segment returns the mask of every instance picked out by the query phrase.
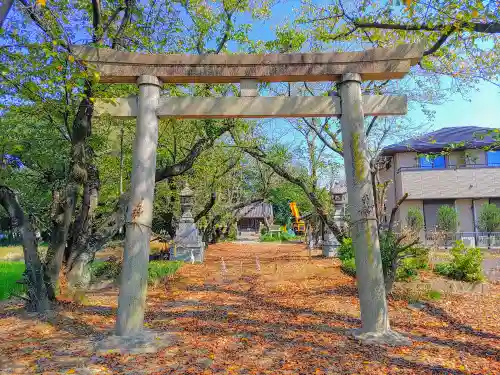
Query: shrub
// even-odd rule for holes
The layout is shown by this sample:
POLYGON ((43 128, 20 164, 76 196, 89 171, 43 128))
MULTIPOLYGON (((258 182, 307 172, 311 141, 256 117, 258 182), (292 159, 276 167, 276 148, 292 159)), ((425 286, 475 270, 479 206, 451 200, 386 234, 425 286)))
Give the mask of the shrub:
POLYGON ((184 263, 181 261, 150 261, 148 269, 148 283, 152 284, 160 280, 165 277, 175 274, 182 265, 184 263))
POLYGON ((349 258, 342 261, 341 270, 347 274, 354 277, 356 276, 356 272, 355 259, 353 258, 349 258))
POLYGON ((424 227, 424 218, 422 212, 417 208, 412 207, 408 210, 407 219, 407 224, 409 228, 413 231, 417 233, 424 227))
POLYGON ((427 295, 429 299, 434 300, 438 300, 440 299, 442 295, 440 291, 434 290, 430 290, 427 295))
POLYGON ((478 222, 479 229, 484 232, 488 232, 488 247, 492 246, 491 245, 490 240, 490 233, 496 231, 500 226, 500 209, 494 204, 485 203, 482 207, 479 217, 478 222))
POLYGON ((101 262, 93 262, 90 267, 92 280, 103 279, 116 279, 119 275, 121 271, 121 261, 113 257, 109 257, 111 258, 107 261, 101 262))
POLYGON ((279 234, 273 233, 274 234, 268 233, 260 236, 260 241, 263 242, 272 242, 289 241, 294 238, 295 238, 295 236, 282 232, 277 233, 279 234))
POLYGON ((471 282, 478 282, 484 280, 484 275, 482 266, 483 256, 479 248, 467 248, 462 241, 456 241, 455 246, 450 250, 452 257, 451 262, 438 264, 434 267, 435 272, 444 276, 457 280, 471 282))
POLYGON ((437 216, 437 223, 438 229, 447 232, 456 232, 459 222, 458 221, 458 214, 456 210, 452 207, 447 205, 443 205, 438 209, 437 216))
POLYGON ((343 261, 350 259, 354 259, 354 249, 352 243, 352 239, 348 237, 342 240, 342 244, 339 246, 338 251, 337 253, 340 260, 343 261))
POLYGON ((224 239, 228 240, 233 241, 237 239, 237 230, 236 225, 231 225, 228 232, 227 237, 224 239))
MULTIPOLYGON (((387 292, 391 292, 393 280, 408 280, 418 275, 417 270, 427 268, 428 264, 428 250, 424 247, 418 245, 414 245, 406 248, 404 244, 398 243, 397 238, 394 233, 383 231, 380 234, 380 245, 383 269, 387 292)), ((354 250, 351 238, 345 238, 338 250, 338 257, 342 260, 342 265, 341 269, 346 273, 355 272, 354 255, 354 250)))
MULTIPOLYGON (((150 261, 148 268, 148 282, 151 284, 164 277, 172 275, 180 268, 183 263, 182 261, 168 261, 158 260, 156 261, 150 261)), ((119 277, 121 270, 121 262, 114 258, 104 262, 96 262, 91 265, 91 274, 93 280, 100 279, 116 279, 119 277)))

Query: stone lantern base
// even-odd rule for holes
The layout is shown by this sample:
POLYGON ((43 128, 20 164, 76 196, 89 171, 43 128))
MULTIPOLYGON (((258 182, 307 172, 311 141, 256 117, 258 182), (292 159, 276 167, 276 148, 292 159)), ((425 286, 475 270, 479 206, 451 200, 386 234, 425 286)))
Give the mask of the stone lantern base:
POLYGON ((334 235, 329 229, 325 229, 324 242, 323 240, 322 251, 322 255, 326 257, 335 257, 337 256, 337 252, 339 245, 339 243, 334 235))
POLYGON ((171 259, 176 260, 181 260, 190 264, 194 257, 194 262, 202 263, 204 259, 204 247, 205 247, 197 228, 194 222, 184 222, 180 221, 174 240, 175 246, 171 259))

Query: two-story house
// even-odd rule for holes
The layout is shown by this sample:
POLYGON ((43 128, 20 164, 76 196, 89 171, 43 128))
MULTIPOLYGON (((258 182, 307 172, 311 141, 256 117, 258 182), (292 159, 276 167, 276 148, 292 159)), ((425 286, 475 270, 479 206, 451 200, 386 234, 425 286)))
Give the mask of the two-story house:
POLYGON ((379 175, 381 181, 392 180, 388 190, 386 206, 389 213, 396 203, 404 194, 408 192, 408 199, 401 205, 397 218, 399 223, 405 224, 409 208, 416 207, 423 213, 425 230, 432 231, 437 225, 437 212, 440 206, 447 205, 454 207, 458 211, 459 225, 458 232, 469 232, 469 236, 476 236, 472 232, 478 232, 477 221, 482 205, 487 202, 494 203, 500 207, 500 151, 495 150, 497 142, 487 134, 493 129, 477 127, 452 127, 439 130, 422 136, 385 147, 382 152, 387 162, 385 168, 379 175))

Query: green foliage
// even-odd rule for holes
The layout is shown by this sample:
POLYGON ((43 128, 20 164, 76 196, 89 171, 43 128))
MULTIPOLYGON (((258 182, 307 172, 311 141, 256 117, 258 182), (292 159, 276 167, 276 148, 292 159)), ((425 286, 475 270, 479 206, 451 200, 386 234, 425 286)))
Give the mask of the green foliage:
POLYGON ((278 232, 280 233, 276 233, 270 234, 272 233, 267 233, 263 235, 260 236, 260 241, 263 242, 274 242, 289 241, 296 238, 295 237, 295 236, 282 232, 278 232))
POLYGON ((356 276, 356 272, 355 259, 353 258, 349 258, 342 261, 341 270, 345 273, 349 275, 354 277, 356 276))
POLYGON ((90 267, 91 274, 92 280, 105 279, 116 279, 119 275, 121 271, 121 262, 114 260, 108 260, 110 261, 98 262, 93 262, 90 267))
POLYGON ((21 295, 25 290, 24 285, 15 282, 19 280, 22 280, 22 276, 25 269, 25 266, 23 262, 16 262, 0 261, 0 300, 4 300, 7 299, 13 295, 21 295))
MULTIPOLYGON (((181 261, 150 261, 148 267, 148 281, 150 284, 155 282, 166 276, 172 275, 182 266, 183 262, 181 261)), ((116 279, 119 277, 121 270, 121 262, 113 259, 105 262, 94 262, 91 266, 91 271, 92 279, 116 279)))
POLYGON ((437 216, 437 223, 438 229, 447 232, 455 232, 457 229, 459 223, 458 218, 458 214, 455 208, 447 205, 443 205, 438 209, 437 216))
POLYGON ((274 219, 276 224, 282 225, 286 225, 291 215, 289 203, 293 201, 297 203, 297 206, 301 214, 312 211, 313 207, 307 196, 300 187, 289 182, 284 182, 270 191, 269 196, 270 194, 269 201, 273 204, 274 219))
POLYGON ((486 203, 482 207, 478 220, 479 227, 480 231, 487 232, 489 233, 498 230, 500 226, 500 209, 495 204, 486 203))
POLYGON ((148 269, 148 281, 150 284, 162 279, 167 276, 171 276, 177 272, 184 263, 181 261, 150 261, 148 269))
POLYGON ((440 291, 434 290, 430 290, 427 295, 428 298, 432 300, 437 300, 441 299, 442 295, 440 291))
POLYGON ((422 213, 418 208, 412 207, 408 210, 407 219, 407 224, 410 229, 416 233, 420 232, 424 225, 424 218, 422 213))
POLYGON ((355 254, 354 253, 354 249, 352 243, 352 239, 350 238, 344 238, 342 241, 341 245, 339 246, 338 251, 337 253, 340 260, 343 261, 350 259, 354 259, 355 254))
POLYGON ((418 256, 414 258, 406 258, 401 261, 399 266, 396 272, 396 280, 405 281, 409 281, 416 278, 418 275, 418 270, 424 269, 428 269, 428 261, 427 256, 418 256))
POLYGON ((457 280, 471 282, 479 282, 485 279, 482 266, 483 256, 480 248, 466 247, 462 241, 456 241, 455 246, 450 251, 452 258, 451 262, 437 264, 434 269, 436 273, 457 280))
MULTIPOLYGON (((382 263, 384 274, 387 278, 392 272, 396 272, 395 280, 409 280, 418 275, 417 270, 428 268, 428 250, 418 245, 411 246, 403 252, 398 251, 397 239, 394 234, 382 231, 380 235, 380 244, 382 263), (392 266, 395 259, 396 270, 392 270, 392 266)), ((338 255, 343 265, 347 264, 347 269, 351 270, 356 267, 354 262, 355 254, 351 238, 345 238, 340 246, 338 250, 338 255)))

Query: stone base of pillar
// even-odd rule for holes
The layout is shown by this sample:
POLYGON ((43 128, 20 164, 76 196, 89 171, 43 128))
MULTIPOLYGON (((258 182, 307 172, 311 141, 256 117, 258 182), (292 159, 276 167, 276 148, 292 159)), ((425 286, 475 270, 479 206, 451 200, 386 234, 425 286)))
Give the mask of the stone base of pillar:
POLYGON ((119 353, 123 355, 131 355, 155 353, 166 347, 173 346, 178 340, 177 336, 171 333, 165 332, 158 332, 145 329, 135 335, 127 336, 118 336, 114 335, 108 336, 95 343, 95 349, 96 353, 102 355, 112 353, 119 353))
POLYGON ((391 329, 381 332, 363 332, 362 329, 354 329, 349 332, 352 336, 363 344, 368 345, 378 345, 401 346, 410 346, 412 343, 410 339, 397 332, 390 330, 391 329))
POLYGON ((322 255, 325 257, 336 257, 337 255, 337 250, 339 246, 339 243, 336 238, 330 230, 327 230, 325 234, 324 243, 323 241, 322 250, 322 255))
POLYGON ((186 245, 178 246, 178 244, 171 259, 176 260, 184 261, 186 263, 190 263, 194 260, 195 263, 202 263, 204 260, 204 249, 203 245, 199 246, 184 246, 186 245))
POLYGON ((197 263, 202 263, 204 260, 204 249, 205 247, 197 228, 194 222, 185 221, 181 221, 177 230, 174 242, 176 246, 171 258, 173 260, 181 260, 187 263, 191 263, 193 260, 197 263))
POLYGON ((323 244, 322 249, 322 255, 325 257, 337 257, 337 251, 338 247, 337 245, 327 244, 323 244))

